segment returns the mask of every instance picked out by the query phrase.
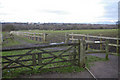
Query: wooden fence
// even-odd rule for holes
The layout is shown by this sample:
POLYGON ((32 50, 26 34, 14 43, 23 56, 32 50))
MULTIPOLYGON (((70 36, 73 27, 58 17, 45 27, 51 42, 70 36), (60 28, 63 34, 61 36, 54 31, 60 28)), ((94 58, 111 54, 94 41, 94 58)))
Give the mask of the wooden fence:
POLYGON ((13 32, 12 34, 25 37, 29 39, 37 41, 46 42, 46 36, 49 34, 43 33, 35 33, 29 32, 25 32, 15 31, 17 32, 13 32))
POLYGON ((98 52, 102 52, 106 53, 106 59, 108 59, 108 43, 104 42, 99 43, 91 42, 87 42, 83 40, 78 40, 78 42, 74 43, 55 44, 53 45, 49 44, 47 45, 43 45, 28 47, 9 48, 3 48, 2 51, 4 52, 15 51, 24 50, 24 51, 27 50, 27 51, 24 55, 23 53, 21 54, 11 55, 6 56, 2 56, 2 68, 3 70, 6 69, 18 68, 25 67, 32 69, 34 69, 33 65, 34 66, 38 66, 40 70, 43 68, 58 68, 62 67, 75 66, 84 67, 85 65, 86 57, 86 53, 92 53, 88 51, 86 47, 86 44, 106 44, 106 50, 102 51, 98 51, 98 52), (61 48, 57 50, 56 48, 61 48), (55 66, 50 66, 52 64, 55 66), (37 52, 33 52, 35 51, 37 50, 37 52), (62 64, 60 63, 64 63, 64 65, 62 64))
MULTIPOLYGON (((66 34, 65 37, 65 41, 66 43, 70 41, 70 39, 73 43, 74 40, 79 40, 74 38, 74 37, 79 36, 77 37, 82 37, 82 39, 88 41, 89 43, 91 37, 92 38, 96 38, 100 40, 98 41, 97 39, 97 42, 102 42, 104 38, 106 40, 107 40, 109 44, 107 45, 116 47, 116 53, 119 53, 119 49, 120 45, 119 46, 120 38, 107 37, 99 36, 95 36, 82 34, 75 34, 71 33, 73 34, 66 34), (109 42, 109 40, 116 40, 116 45, 114 42, 114 44, 109 42)), ((100 50, 104 49, 103 48, 102 44, 100 44, 100 50)), ((90 48, 89 44, 88 43, 88 48, 90 48)))

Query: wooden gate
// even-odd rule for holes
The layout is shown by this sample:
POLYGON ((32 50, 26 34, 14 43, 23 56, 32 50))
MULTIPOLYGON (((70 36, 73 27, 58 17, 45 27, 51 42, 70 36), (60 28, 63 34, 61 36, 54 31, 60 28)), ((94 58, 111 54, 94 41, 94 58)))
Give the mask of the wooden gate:
POLYGON ((56 68, 63 67, 74 66, 78 66, 83 67, 83 66, 85 63, 85 43, 84 41, 80 41, 77 43, 71 43, 59 44, 51 45, 53 44, 49 45, 43 45, 31 47, 27 48, 29 47, 23 48, 24 47, 20 48, 6 49, 1 50, 4 52, 8 52, 8 53, 10 52, 17 51, 21 51, 21 54, 17 54, 17 52, 16 52, 16 56, 15 54, 13 55, 8 55, 2 56, 2 66, 3 64, 2 68, 3 70, 6 69, 17 68, 26 67, 32 69, 34 69, 36 65, 38 69, 47 68, 56 68), (26 54, 23 54, 24 53, 26 54))

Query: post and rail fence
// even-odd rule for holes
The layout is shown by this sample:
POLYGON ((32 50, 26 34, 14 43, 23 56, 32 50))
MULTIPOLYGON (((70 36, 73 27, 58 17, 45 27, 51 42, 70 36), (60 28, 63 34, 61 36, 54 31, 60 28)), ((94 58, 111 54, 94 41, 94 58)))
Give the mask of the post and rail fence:
POLYGON ((26 32, 14 31, 12 31, 11 34, 19 36, 22 36, 32 40, 39 41, 44 42, 42 43, 46 42, 46 36, 49 34, 43 33, 38 33, 26 32))
MULTIPOLYGON (((74 33, 68 34, 66 32, 65 37, 65 41, 66 43, 70 41, 72 42, 75 41, 80 40, 75 38, 75 37, 79 37, 83 40, 87 41, 88 42, 96 42, 92 40, 89 39, 92 38, 96 38, 100 40, 95 41, 99 43, 100 42, 107 41, 108 42, 108 46, 111 46, 116 47, 116 52, 118 55, 120 51, 119 46, 120 48, 119 42, 120 44, 120 38, 106 37, 100 36, 102 35, 98 36, 94 36, 90 35, 86 34, 88 35, 82 34, 72 34, 74 33), (111 44, 109 40, 116 40, 116 43, 113 44, 112 42, 111 44), (103 39, 104 39, 104 40, 103 41, 103 39)), ((104 49, 103 48, 102 44, 100 44, 100 50, 104 49)), ((90 46, 88 43, 87 47, 90 48, 90 46)))

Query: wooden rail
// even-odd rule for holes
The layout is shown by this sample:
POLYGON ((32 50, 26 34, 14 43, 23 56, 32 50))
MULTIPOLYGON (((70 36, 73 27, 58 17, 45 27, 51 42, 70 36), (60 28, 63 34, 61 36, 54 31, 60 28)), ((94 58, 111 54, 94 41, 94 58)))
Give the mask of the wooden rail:
MULTIPOLYGON (((81 59, 76 57, 76 56, 81 54, 80 52, 78 55, 77 50, 77 48, 75 47, 80 46, 78 43, 68 43, 70 44, 65 44, 49 45, 43 45, 31 47, 11 48, 12 49, 8 48, 4 48, 2 49, 3 53, 5 51, 11 51, 26 50, 26 49, 29 50, 27 53, 23 54, 12 55, 6 56, 2 56, 3 60, 3 69, 2 67, 3 71, 5 69, 17 68, 26 67, 32 69, 33 69, 32 66, 37 66, 41 67, 38 69, 43 69, 41 68, 48 66, 46 65, 52 64, 66 62, 70 62, 70 65, 66 65, 68 64, 60 66, 59 64, 59 66, 49 67, 47 68, 54 68, 65 67, 69 66, 73 65, 72 66, 76 65, 81 64, 78 66, 82 66, 82 62, 81 59), (44 48, 59 47, 63 47, 63 46, 65 47, 66 45, 67 49, 63 50, 52 51, 48 51, 44 50, 44 48), (39 50, 41 52, 36 53, 32 53, 32 51, 36 50, 35 49, 39 50), (59 61, 53 61, 57 59, 62 59, 59 61), (46 55, 44 54, 49 54, 49 56, 43 57, 46 55), (47 62, 45 61, 48 60, 47 62), (74 65, 73 64, 74 61, 74 65), (69 58, 70 57, 72 58, 69 58), (27 64, 28 63, 30 64, 27 64)), ((82 58, 82 55, 81 56, 82 58)))
POLYGON ((105 39, 111 39, 116 40, 120 40, 120 38, 107 37, 99 36, 95 36, 82 34, 68 34, 71 36, 80 36, 87 37, 91 38, 89 37, 93 38, 97 38, 102 39, 100 38, 105 39))
MULTIPOLYGON (((102 39, 109 40, 116 40, 116 44, 112 44, 110 43, 107 45, 111 46, 115 46, 116 48, 116 53, 119 53, 119 49, 120 45, 119 46, 120 38, 106 37, 100 36, 102 35, 98 36, 95 36, 82 34, 75 34, 71 33, 73 34, 65 34, 65 39, 66 37, 65 41, 66 43, 69 42, 70 39, 73 43, 74 40, 79 40, 74 38, 75 36, 82 37, 82 38, 84 41, 86 37, 86 41, 89 42, 93 42, 95 41, 90 41, 90 38, 96 38, 100 40, 95 42, 102 42, 104 40, 102 39), (70 37, 71 35, 71 39, 70 37)), ((103 48, 101 43, 100 46, 100 50, 104 49, 103 48)), ((89 48, 90 48, 89 44, 88 47, 89 48)))
POLYGON ((12 34, 25 37, 29 39, 36 40, 34 41, 39 41, 46 42, 46 38, 47 34, 45 33, 38 33, 26 32, 25 32, 16 31, 12 32, 12 34))
MULTIPOLYGON (((52 44, 43 45, 28 47, 11 48, 3 48, 2 50, 3 52, 8 51, 8 52, 11 51, 28 50, 25 54, 21 54, 5 56, 2 56, 2 64, 3 64, 2 68, 3 70, 6 69, 19 68, 24 67, 32 69, 34 68, 31 66, 39 66, 39 68, 40 70, 45 67, 50 68, 55 68, 71 66, 75 66, 84 67, 85 65, 86 58, 85 60, 86 55, 84 55, 90 51, 86 50, 86 44, 105 44, 105 42, 100 43, 96 43, 86 42, 83 40, 78 40, 78 42, 76 43, 70 43, 58 44, 50 45, 52 44), (62 65, 51 67, 47 65, 51 64, 56 64, 63 63, 63 62, 67 62, 71 63, 69 65, 66 63, 66 65, 62 65), (54 48, 59 47, 66 47, 65 49, 59 50, 53 50, 47 51, 46 52, 47 48, 53 48, 56 47, 54 48), (38 52, 31 53, 35 50, 36 50, 37 48, 38 52), (49 54, 49 56, 46 56, 46 54, 49 54), (59 59, 61 60, 56 60, 59 59)), ((106 59, 108 59, 108 46, 106 46, 106 50, 104 51, 106 54, 106 59)), ((106 45, 108 44, 107 42, 106 45)))

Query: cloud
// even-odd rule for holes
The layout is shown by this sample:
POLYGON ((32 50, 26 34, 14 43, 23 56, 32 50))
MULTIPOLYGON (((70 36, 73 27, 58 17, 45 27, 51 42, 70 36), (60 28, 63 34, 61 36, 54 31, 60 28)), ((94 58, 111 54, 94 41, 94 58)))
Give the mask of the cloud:
POLYGON ((104 4, 104 11, 105 9, 104 16, 102 17, 107 18, 109 19, 110 18, 114 20, 118 19, 118 1, 120 0, 113 0, 105 1, 106 0, 102 1, 102 4, 104 4))
POLYGON ((1 20, 13 22, 15 21, 16 22, 53 22, 76 23, 91 23, 100 22, 108 20, 110 21, 112 20, 116 20, 117 18, 117 1, 119 0, 108 0, 110 1, 102 0, 68 0, 1 0, 0 2, 0 6, 1 4, 3 8, 0 8, 0 16, 1 20))
POLYGON ((43 10, 43 12, 52 14, 61 15, 65 15, 70 14, 68 12, 60 10, 43 10))

